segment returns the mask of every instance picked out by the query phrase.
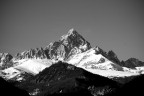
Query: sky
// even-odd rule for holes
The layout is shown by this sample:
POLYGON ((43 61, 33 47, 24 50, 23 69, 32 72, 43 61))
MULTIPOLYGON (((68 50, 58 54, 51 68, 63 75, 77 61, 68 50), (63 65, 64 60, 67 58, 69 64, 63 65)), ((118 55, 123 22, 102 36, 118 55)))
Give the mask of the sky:
POLYGON ((13 55, 19 52, 22 52, 29 49, 38 47, 38 48, 42 47, 46 47, 50 42, 58 41, 62 35, 66 34, 70 28, 74 28, 80 34, 89 42, 90 42, 92 47, 98 46, 106 51, 113 50, 117 55, 120 60, 125 60, 132 57, 139 59, 144 61, 144 50, 143 52, 144 46, 144 16, 144 0, 0 0, 0 52, 7 52, 13 55))

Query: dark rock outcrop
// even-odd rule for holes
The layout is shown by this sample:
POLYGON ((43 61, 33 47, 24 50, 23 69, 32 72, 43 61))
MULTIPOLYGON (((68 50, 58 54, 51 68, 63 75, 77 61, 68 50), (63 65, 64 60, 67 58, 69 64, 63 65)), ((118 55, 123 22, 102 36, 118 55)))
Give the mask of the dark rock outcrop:
POLYGON ((115 96, 142 96, 143 94, 143 90, 144 82, 143 84, 144 79, 144 75, 140 75, 142 76, 138 76, 134 78, 134 79, 127 83, 120 89, 116 92, 117 93, 113 95, 115 96))
POLYGON ((27 51, 25 51, 21 53, 17 53, 16 57, 14 58, 19 59, 33 58, 37 58, 35 59, 40 58, 41 59, 48 58, 48 55, 46 53, 47 50, 46 50, 42 48, 37 48, 35 49, 31 49, 27 51))
POLYGON ((123 61, 122 60, 121 65, 125 67, 132 68, 143 66, 144 66, 144 62, 137 60, 139 59, 133 58, 131 58, 125 61, 123 61))
POLYGON ((108 59, 115 63, 120 64, 121 63, 116 54, 111 50, 110 50, 107 54, 108 59))
POLYGON ((4 80, 5 79, 0 78, 0 95, 3 96, 29 96, 29 94, 24 90, 20 89, 16 87, 4 80))
POLYGON ((8 53, 0 53, 0 70, 2 70, 10 67, 14 65, 13 64, 11 60, 12 60, 13 56, 8 53))
POLYGON ((8 53, 0 53, 0 62, 8 62, 14 57, 8 53))

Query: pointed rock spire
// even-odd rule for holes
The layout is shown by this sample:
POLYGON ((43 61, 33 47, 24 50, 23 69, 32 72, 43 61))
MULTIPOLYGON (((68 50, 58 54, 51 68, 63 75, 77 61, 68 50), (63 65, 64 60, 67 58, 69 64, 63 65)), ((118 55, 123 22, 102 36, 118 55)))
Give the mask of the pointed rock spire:
POLYGON ((68 33, 60 37, 62 38, 59 40, 63 41, 61 40, 67 40, 65 39, 69 38, 69 36, 74 36, 79 35, 81 34, 77 34, 79 33, 73 28, 69 30, 68 33))
POLYGON ((90 43, 85 40, 74 28, 73 28, 69 30, 67 34, 63 35, 59 41, 54 42, 50 48, 50 54, 51 56, 49 57, 57 59, 60 58, 64 60, 68 59, 69 57, 77 53, 86 51, 90 49, 91 47, 90 43))
POLYGON ((112 61, 118 64, 120 64, 120 61, 115 53, 111 50, 107 53, 107 58, 112 61))
POLYGON ((77 33, 75 29, 73 28, 72 28, 68 31, 68 35, 74 34, 77 33))

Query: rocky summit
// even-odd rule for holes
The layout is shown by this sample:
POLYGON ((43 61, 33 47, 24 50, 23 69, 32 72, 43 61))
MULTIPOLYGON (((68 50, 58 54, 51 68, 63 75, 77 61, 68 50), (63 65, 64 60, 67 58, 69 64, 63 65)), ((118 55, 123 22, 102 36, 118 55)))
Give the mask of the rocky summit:
POLYGON ((66 60, 73 55, 83 52, 84 52, 90 49, 91 47, 90 43, 85 40, 76 30, 72 29, 70 30, 69 30, 68 34, 62 36, 60 40, 56 42, 52 43, 48 46, 49 50, 49 54, 51 59, 64 60, 66 60))

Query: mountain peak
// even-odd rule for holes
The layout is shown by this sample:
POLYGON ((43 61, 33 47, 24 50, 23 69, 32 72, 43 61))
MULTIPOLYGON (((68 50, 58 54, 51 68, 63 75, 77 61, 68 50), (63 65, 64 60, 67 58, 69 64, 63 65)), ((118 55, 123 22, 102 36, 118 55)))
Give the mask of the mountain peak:
POLYGON ((107 58, 112 61, 118 64, 120 64, 120 61, 115 53, 111 50, 107 53, 108 58, 107 56, 107 58))
POLYGON ((68 34, 72 34, 77 31, 73 28, 71 28, 68 32, 68 34))
POLYGON ((80 37, 80 34, 73 28, 71 28, 68 32, 68 33, 60 37, 62 38, 59 40, 63 41, 61 40, 66 40, 67 38, 71 36, 75 36, 79 35, 80 37))
POLYGON ((71 56, 75 54, 89 50, 91 47, 90 43, 85 40, 74 28, 73 28, 69 30, 67 34, 63 35, 60 40, 55 42, 52 44, 51 45, 49 48, 50 48, 50 56, 51 58, 60 59, 61 57, 61 60, 65 60, 69 58, 71 56))

